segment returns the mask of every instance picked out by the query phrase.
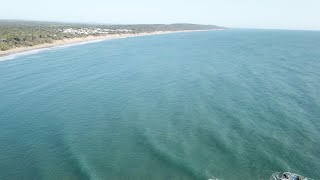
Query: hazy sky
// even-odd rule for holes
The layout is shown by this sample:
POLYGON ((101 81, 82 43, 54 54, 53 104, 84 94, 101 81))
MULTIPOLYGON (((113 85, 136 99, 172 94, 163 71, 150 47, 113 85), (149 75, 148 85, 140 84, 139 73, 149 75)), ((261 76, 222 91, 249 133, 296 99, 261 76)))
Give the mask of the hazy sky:
POLYGON ((109 23, 119 23, 123 24, 132 23, 170 23, 183 22, 209 24, 231 27, 248 28, 270 28, 293 29, 315 29, 320 30, 320 0, 0 0, 0 19, 21 19, 34 20, 84 22, 109 23))

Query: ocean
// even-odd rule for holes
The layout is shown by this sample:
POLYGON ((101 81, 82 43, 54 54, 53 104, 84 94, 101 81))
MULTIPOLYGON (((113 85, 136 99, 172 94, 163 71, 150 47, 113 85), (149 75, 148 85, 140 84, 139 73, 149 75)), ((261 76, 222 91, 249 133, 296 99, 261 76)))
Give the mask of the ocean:
POLYGON ((316 179, 320 179, 320 32, 311 31, 261 30, 225 30, 221 31, 179 33, 111 40, 81 45, 48 49, 31 54, 21 55, 0 61, 0 180, 28 180, 47 179, 79 180, 130 179, 144 180, 157 179, 197 179, 202 180, 215 179, 224 180, 243 179, 247 180, 268 179, 273 172, 288 171, 316 179))

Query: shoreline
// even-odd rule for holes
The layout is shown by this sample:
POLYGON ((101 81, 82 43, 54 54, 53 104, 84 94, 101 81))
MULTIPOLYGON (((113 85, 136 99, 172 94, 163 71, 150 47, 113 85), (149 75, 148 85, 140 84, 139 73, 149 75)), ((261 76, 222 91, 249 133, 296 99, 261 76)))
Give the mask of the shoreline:
POLYGON ((11 49, 4 51, 0 51, 0 58, 2 58, 22 53, 30 52, 36 50, 42 50, 50 48, 58 47, 68 45, 75 45, 83 43, 93 43, 97 41, 98 42, 108 40, 119 39, 123 38, 136 37, 146 36, 153 35, 170 34, 175 33, 189 32, 206 31, 213 31, 211 30, 184 30, 182 31, 157 31, 149 33, 129 34, 120 34, 108 35, 94 36, 90 36, 77 38, 58 40, 54 41, 51 43, 46 43, 33 46, 25 47, 19 47, 11 49))

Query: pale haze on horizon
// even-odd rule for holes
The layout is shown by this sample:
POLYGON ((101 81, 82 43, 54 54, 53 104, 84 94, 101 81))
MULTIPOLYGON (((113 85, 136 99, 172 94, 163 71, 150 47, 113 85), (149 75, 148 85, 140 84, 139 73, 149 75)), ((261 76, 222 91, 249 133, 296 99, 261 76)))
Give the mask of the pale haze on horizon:
POLYGON ((293 29, 320 30, 320 0, 241 0, 199 0, 195 1, 181 0, 158 0, 154 1, 142 0, 118 0, 114 1, 104 0, 56 0, 52 1, 30 0, 25 1, 19 0, 0 0, 0 19, 38 20, 43 21, 50 21, 73 22, 96 23, 128 24, 173 23, 190 23, 209 24, 235 28, 255 28, 278 29, 293 29))

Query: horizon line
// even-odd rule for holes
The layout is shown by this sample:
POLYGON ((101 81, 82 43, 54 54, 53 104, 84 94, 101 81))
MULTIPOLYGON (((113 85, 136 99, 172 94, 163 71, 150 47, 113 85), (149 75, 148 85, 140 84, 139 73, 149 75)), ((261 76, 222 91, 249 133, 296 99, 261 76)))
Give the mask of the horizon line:
POLYGON ((185 24, 204 25, 208 25, 220 27, 228 29, 235 29, 246 30, 244 29, 251 30, 276 30, 295 31, 320 31, 320 29, 311 29, 295 28, 289 29, 291 28, 280 28, 254 27, 238 27, 226 26, 222 26, 215 24, 211 24, 205 23, 206 24, 199 23, 185 22, 181 22, 161 23, 115 23, 97 22, 77 21, 62 21, 46 20, 26 19, 1 19, 0 17, 0 21, 16 21, 29 22, 48 23, 55 23, 68 24, 96 25, 164 25, 181 24, 185 24))

